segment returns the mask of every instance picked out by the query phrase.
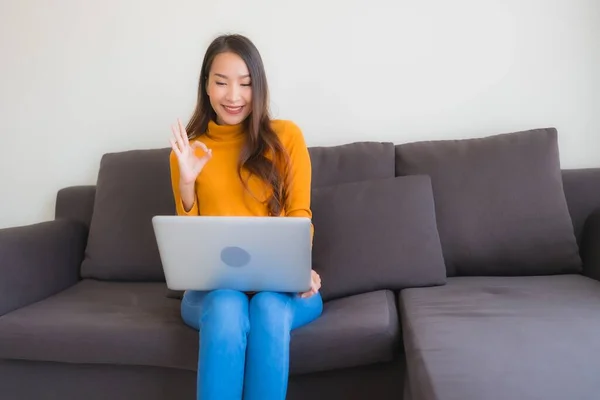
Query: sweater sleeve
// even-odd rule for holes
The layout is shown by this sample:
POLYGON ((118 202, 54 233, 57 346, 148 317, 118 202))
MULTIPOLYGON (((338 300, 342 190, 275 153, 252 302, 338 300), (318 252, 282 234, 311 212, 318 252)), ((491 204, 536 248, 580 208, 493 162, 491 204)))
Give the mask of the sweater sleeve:
MULTIPOLYGON (((285 206, 285 216, 294 217, 306 217, 312 220, 311 201, 311 183, 312 169, 311 162, 308 150, 303 134, 298 126, 292 122, 288 121, 286 125, 287 142, 286 146, 290 161, 287 179, 288 190, 287 191, 288 195, 285 206)), ((311 234, 313 233, 314 227, 311 227, 311 234)))
POLYGON ((197 195, 195 195, 193 204, 190 210, 188 211, 185 210, 179 189, 179 168, 176 155, 172 150, 170 156, 170 161, 171 181, 177 215, 184 216, 198 216, 199 214, 197 195))

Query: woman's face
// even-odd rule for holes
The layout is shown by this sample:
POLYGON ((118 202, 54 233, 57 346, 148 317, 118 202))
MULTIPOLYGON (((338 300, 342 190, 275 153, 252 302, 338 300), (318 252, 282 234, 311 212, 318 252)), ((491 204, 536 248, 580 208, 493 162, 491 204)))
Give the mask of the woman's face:
POLYGON ((248 69, 244 61, 236 53, 226 52, 217 55, 213 60, 207 81, 207 85, 206 90, 210 100, 211 105, 217 116, 217 123, 221 125, 235 125, 240 123, 250 114, 252 107, 252 92, 251 81, 248 69))

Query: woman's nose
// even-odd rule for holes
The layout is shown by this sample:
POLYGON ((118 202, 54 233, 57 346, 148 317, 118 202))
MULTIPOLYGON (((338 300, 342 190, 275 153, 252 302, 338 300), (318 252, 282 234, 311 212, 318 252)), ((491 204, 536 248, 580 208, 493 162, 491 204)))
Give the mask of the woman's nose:
POLYGON ((231 102, 234 102, 238 100, 240 95, 240 90, 238 86, 239 85, 229 85, 228 88, 226 99, 231 102))

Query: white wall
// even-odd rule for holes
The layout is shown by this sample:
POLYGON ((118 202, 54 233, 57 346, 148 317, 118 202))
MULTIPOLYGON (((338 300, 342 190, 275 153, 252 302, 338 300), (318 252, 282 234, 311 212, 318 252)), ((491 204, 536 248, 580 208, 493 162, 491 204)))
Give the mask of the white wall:
POLYGON ((443 138, 464 138, 537 127, 555 126, 559 129, 562 161, 564 167, 600 166, 600 115, 597 94, 600 89, 600 14, 597 0, 456 0, 282 1, 114 0, 105 1, 59 0, 0 0, 0 226, 27 224, 52 218, 56 191, 63 186, 94 183, 101 155, 105 152, 168 146, 169 124, 177 117, 188 118, 194 104, 199 68, 206 45, 219 32, 242 32, 254 40, 263 55, 271 85, 274 116, 295 120, 304 130, 309 145, 331 145, 360 140, 410 141, 443 138))

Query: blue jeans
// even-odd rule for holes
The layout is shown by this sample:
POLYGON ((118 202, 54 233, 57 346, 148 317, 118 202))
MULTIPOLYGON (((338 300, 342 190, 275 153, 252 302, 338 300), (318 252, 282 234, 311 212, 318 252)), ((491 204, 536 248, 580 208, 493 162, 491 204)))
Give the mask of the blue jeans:
POLYGON ((270 292, 262 292, 249 296, 242 292, 231 290, 216 290, 208 292, 187 291, 182 299, 181 314, 185 323, 199 331, 199 355, 197 381, 197 398, 203 400, 240 400, 282 400, 286 397, 289 369, 289 353, 290 331, 315 320, 322 313, 323 303, 319 293, 303 300, 299 295, 270 292))

